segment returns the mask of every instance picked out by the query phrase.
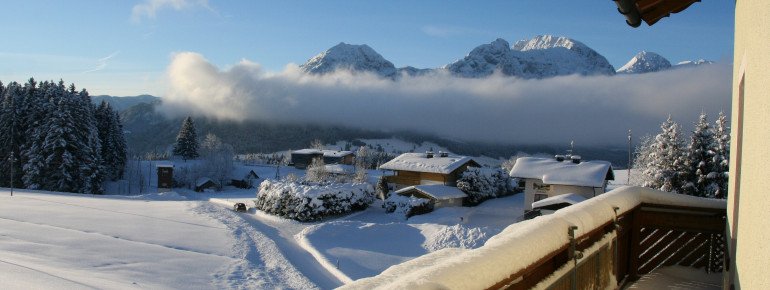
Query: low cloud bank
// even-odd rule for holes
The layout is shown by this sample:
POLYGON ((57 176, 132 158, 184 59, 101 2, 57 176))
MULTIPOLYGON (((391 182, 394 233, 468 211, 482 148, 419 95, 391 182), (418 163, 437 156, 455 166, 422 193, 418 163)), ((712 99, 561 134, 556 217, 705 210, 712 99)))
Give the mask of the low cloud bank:
POLYGON ((340 71, 322 76, 305 74, 295 65, 289 65, 280 73, 265 72, 258 64, 244 60, 225 70, 219 69, 198 53, 185 52, 174 55, 167 71, 169 86, 162 110, 171 115, 197 114, 227 120, 255 120, 342 125, 377 130, 413 130, 461 140, 523 144, 567 143, 572 140, 579 144, 594 145, 616 145, 625 143, 628 128, 634 130, 636 136, 656 132, 660 123, 670 114, 689 131, 699 112, 704 111, 714 116, 722 109, 729 113, 731 94, 731 65, 718 64, 637 75, 595 76, 567 76, 538 80, 524 80, 495 75, 482 79, 465 79, 443 74, 413 77, 404 76, 396 82, 369 74, 340 71))

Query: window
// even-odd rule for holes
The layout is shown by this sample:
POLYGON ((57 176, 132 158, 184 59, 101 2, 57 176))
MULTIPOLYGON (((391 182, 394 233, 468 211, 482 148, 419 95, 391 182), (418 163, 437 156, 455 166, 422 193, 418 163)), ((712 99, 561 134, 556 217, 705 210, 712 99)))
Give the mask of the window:
POLYGON ((533 185, 534 189, 538 192, 546 192, 550 191, 550 189, 551 185, 547 184, 533 183, 533 185))

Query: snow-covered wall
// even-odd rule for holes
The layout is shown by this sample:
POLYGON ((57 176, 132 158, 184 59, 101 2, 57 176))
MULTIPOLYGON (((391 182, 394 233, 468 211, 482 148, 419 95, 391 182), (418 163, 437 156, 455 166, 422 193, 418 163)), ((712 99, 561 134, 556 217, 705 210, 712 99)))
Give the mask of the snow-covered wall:
POLYGON ((359 280, 340 288, 345 289, 482 289, 487 288, 534 263, 541 258, 568 243, 568 228, 573 225, 579 227, 575 233, 578 237, 616 218, 613 207, 619 207, 618 215, 624 213, 643 203, 711 208, 725 208, 725 201, 673 194, 640 187, 622 187, 605 194, 558 211, 554 214, 540 217, 511 225, 499 234, 489 239, 482 247, 472 250, 464 250, 438 251, 392 267, 377 276, 359 280))

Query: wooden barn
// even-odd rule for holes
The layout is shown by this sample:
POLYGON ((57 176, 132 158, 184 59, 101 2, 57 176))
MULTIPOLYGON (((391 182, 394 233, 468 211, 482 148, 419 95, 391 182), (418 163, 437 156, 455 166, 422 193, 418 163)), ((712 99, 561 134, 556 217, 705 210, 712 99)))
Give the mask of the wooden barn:
POLYGON ((391 170, 395 174, 386 177, 389 183, 394 183, 397 190, 408 186, 421 185, 437 185, 456 186, 456 182, 464 171, 469 167, 481 167, 478 163, 469 157, 465 156, 450 155, 440 151, 437 155, 432 152, 424 153, 405 153, 386 163, 378 167, 383 170, 391 170))
POLYGON ((173 187, 173 171, 174 165, 170 162, 159 162, 156 164, 157 172, 157 187, 159 192, 165 192, 170 191, 173 187))
POLYGON ((211 191, 215 191, 219 189, 219 185, 214 181, 211 179, 207 177, 200 177, 196 182, 195 191, 198 192, 211 191))

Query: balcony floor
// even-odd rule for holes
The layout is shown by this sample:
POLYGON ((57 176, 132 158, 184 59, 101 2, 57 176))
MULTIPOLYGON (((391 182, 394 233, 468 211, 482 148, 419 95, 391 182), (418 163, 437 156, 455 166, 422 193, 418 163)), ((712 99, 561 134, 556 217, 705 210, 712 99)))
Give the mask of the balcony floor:
POLYGON ((706 273, 705 270, 685 267, 681 266, 672 266, 659 268, 646 275, 642 276, 639 280, 631 284, 623 289, 656 289, 701 290, 722 289, 722 273, 706 273))

